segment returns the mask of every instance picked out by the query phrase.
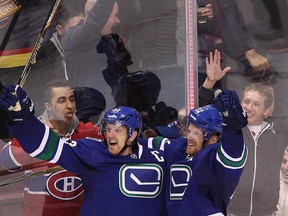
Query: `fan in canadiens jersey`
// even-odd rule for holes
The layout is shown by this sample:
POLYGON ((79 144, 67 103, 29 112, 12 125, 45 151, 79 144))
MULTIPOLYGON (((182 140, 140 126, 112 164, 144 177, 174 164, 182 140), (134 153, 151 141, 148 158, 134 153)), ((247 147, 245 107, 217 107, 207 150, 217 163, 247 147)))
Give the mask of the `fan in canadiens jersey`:
POLYGON ((0 93, 0 107, 8 112, 11 119, 8 127, 13 135, 20 143, 25 151, 32 156, 49 162, 58 164, 70 171, 79 175, 82 180, 84 188, 84 202, 81 209, 81 215, 102 216, 120 215, 155 216, 166 215, 164 182, 165 166, 164 159, 161 152, 145 148, 137 142, 138 135, 142 125, 141 117, 135 109, 128 107, 117 107, 105 113, 101 125, 101 130, 106 139, 102 141, 90 138, 82 139, 76 141, 70 140, 63 140, 52 130, 39 121, 34 115, 34 109, 33 104, 21 87, 10 86, 0 93))
POLYGON ((164 157, 170 174, 167 181, 167 205, 168 216, 204 216, 211 215, 216 216, 227 215, 226 210, 230 200, 238 184, 247 156, 247 151, 244 142, 241 128, 245 127, 247 123, 247 118, 241 107, 237 94, 233 91, 226 90, 217 97, 215 106, 209 105, 197 108, 191 110, 188 117, 187 133, 187 137, 182 137, 172 140, 170 144, 164 139, 156 138, 149 138, 148 147, 164 149, 165 153, 164 157))

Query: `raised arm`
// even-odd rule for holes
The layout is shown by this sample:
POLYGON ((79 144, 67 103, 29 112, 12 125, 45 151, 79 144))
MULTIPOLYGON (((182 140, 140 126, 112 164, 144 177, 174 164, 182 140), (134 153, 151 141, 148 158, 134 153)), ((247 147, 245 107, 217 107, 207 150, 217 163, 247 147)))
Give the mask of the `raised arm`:
POLYGON ((226 90, 219 94, 216 99, 215 104, 218 111, 222 113, 223 125, 223 131, 221 135, 221 150, 218 151, 219 155, 218 160, 222 162, 227 165, 229 164, 237 168, 242 168, 246 159, 247 155, 246 149, 242 132, 242 128, 244 128, 247 124, 247 115, 243 110, 240 103, 238 95, 235 91, 226 90), (226 154, 220 155, 221 152, 225 152, 232 158, 229 160, 220 160, 225 157, 226 154), (238 159, 243 158, 240 160, 238 159))
POLYGON ((231 70, 231 67, 225 67, 222 71, 221 66, 221 53, 216 49, 214 53, 214 56, 212 52, 209 53, 209 59, 207 56, 205 60, 206 64, 206 76, 207 76, 203 84, 203 87, 207 89, 213 89, 216 82, 222 79, 225 75, 225 74, 231 70))
POLYGON ((209 59, 207 56, 205 60, 206 62, 206 78, 202 86, 200 86, 199 91, 199 106, 202 106, 207 105, 211 103, 213 98, 213 91, 215 83, 224 77, 226 73, 230 71, 232 67, 227 67, 222 70, 221 67, 221 53, 216 49, 214 53, 214 55, 211 51, 209 54, 209 59))
MULTIPOLYGON (((81 151, 76 141, 65 139, 61 139, 54 131, 39 120, 34 115, 34 106, 32 101, 27 96, 25 91, 19 86, 15 89, 15 86, 9 86, 0 92, 0 108, 8 112, 10 120, 8 127, 12 134, 17 139, 24 150, 32 157, 51 162, 62 166, 68 170, 78 174, 83 170, 84 172, 83 161, 80 159, 83 152, 89 152, 83 145, 81 151)), ((88 154, 84 157, 88 158, 90 154, 88 154)))
POLYGON ((88 14, 83 24, 78 25, 70 29, 64 34, 63 41, 64 50, 66 51, 73 50, 77 48, 81 48, 81 46, 88 45, 97 44, 100 40, 102 36, 101 30, 102 31, 110 16, 113 10, 113 7, 116 1, 114 0, 97 0, 91 10, 88 14))

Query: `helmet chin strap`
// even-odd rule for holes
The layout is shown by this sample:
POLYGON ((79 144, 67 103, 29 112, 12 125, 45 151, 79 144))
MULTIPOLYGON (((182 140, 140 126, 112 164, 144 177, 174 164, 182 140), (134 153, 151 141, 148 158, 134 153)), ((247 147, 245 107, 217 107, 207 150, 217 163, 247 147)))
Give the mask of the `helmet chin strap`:
POLYGON ((118 156, 122 154, 127 148, 133 148, 133 147, 135 143, 136 137, 128 146, 127 142, 128 144, 128 139, 131 137, 134 130, 132 132, 131 130, 129 134, 131 134, 126 140, 125 144, 118 154, 116 155, 118 156))
POLYGON ((124 146, 123 147, 117 155, 118 156, 122 154, 127 148, 132 148, 133 144, 129 145, 128 146, 127 142, 130 137, 128 137, 126 141, 124 146))

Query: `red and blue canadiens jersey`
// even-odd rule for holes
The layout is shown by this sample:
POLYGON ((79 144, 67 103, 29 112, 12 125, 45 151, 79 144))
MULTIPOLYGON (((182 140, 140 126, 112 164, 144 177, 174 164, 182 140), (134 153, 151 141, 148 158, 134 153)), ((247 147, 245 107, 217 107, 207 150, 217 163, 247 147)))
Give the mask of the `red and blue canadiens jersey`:
POLYGON ((68 170, 78 174, 82 180, 85 192, 85 199, 81 211, 81 215, 102 216, 120 215, 155 216, 162 216, 166 215, 165 199, 165 179, 166 168, 162 152, 149 149, 138 144, 138 149, 132 154, 125 156, 118 156, 110 154, 105 143, 94 139, 83 139, 76 141, 60 139, 55 133, 36 119, 36 117, 26 121, 22 126, 16 125, 10 127, 12 133, 20 142, 22 146, 31 156, 58 164, 68 170), (33 128, 33 133, 30 129, 33 128))

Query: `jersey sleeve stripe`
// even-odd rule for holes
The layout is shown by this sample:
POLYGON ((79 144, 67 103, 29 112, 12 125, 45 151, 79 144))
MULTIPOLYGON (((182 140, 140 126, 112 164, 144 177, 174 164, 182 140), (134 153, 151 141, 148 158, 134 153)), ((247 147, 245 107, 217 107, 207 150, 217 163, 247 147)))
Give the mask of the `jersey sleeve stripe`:
POLYGON ((150 149, 154 149, 153 146, 153 139, 155 138, 148 138, 148 148, 150 149))
POLYGON ((7 146, 9 151, 9 156, 10 154, 11 159, 15 164, 16 165, 19 167, 22 167, 22 164, 17 161, 12 152, 11 143, 10 141, 9 146, 7 146))
POLYGON ((30 154, 31 157, 35 157, 41 153, 44 149, 46 145, 47 141, 49 137, 50 129, 49 127, 45 125, 45 132, 42 140, 40 145, 35 151, 30 154))
POLYGON ((243 168, 247 158, 247 149, 245 143, 244 146, 241 156, 237 158, 234 158, 228 155, 224 150, 221 145, 219 145, 216 157, 217 161, 218 161, 225 167, 231 169, 239 169, 243 168))
POLYGON ((138 158, 141 159, 143 152, 143 146, 138 144, 138 150, 139 148, 138 153, 138 158))
POLYGON ((38 158, 42 160, 50 161, 55 154, 55 153, 58 148, 58 143, 60 138, 59 137, 56 133, 51 130, 53 129, 51 129, 49 138, 45 148, 44 149, 37 157, 38 158))
POLYGON ((237 158, 231 157, 224 149, 222 145, 219 145, 218 150, 218 154, 219 152, 221 153, 225 156, 224 157, 232 161, 238 161, 242 160, 243 156, 244 158, 245 150, 245 146, 243 143, 243 150, 241 156, 237 158))
POLYGON ((164 151, 165 147, 166 144, 167 146, 170 142, 171 141, 167 138, 163 138, 161 141, 160 148, 159 149, 163 151, 164 151))
POLYGON ((1 152, 0 150, 0 161, 2 166, 10 172, 14 172, 20 170, 21 170, 22 166, 23 165, 19 163, 14 156, 12 152, 11 142, 10 140, 3 148, 1 152))
POLYGON ((65 143, 64 140, 60 139, 59 144, 58 142, 58 147, 56 153, 54 157, 50 162, 53 163, 57 163, 60 157, 65 143))

